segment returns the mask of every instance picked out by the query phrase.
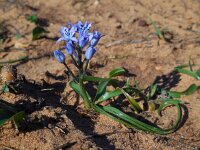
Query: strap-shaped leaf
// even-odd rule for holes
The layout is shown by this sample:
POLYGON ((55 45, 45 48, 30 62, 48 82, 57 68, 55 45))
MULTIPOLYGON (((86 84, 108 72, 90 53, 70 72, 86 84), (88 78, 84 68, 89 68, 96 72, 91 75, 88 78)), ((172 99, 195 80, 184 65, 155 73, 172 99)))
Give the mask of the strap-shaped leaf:
POLYGON ((92 76, 85 76, 83 77, 83 81, 85 81, 98 82, 109 81, 109 85, 110 83, 113 87, 117 87, 118 85, 118 80, 109 78, 93 77, 94 76, 92 76))
POLYGON ((161 111, 166 107, 172 105, 176 106, 178 113, 178 115, 175 123, 171 128, 167 129, 168 131, 172 130, 175 131, 178 127, 178 126, 181 121, 182 117, 181 102, 180 100, 166 99, 164 103, 161 105, 160 106, 158 109, 158 111, 157 111, 160 116, 161 116, 161 111))
POLYGON ((122 68, 119 68, 115 69, 109 72, 109 76, 110 78, 115 77, 121 75, 125 73, 125 70, 122 68))
POLYGON ((71 88, 83 98, 84 97, 82 91, 81 93, 81 89, 79 85, 79 84, 74 81, 71 81, 69 84, 71 88))
POLYGON ((96 94, 95 99, 97 99, 98 100, 104 93, 105 95, 107 84, 108 86, 109 81, 103 81, 99 83, 96 94))
POLYGON ((5 122, 9 121, 9 120, 12 115, 9 115, 4 109, 0 109, 0 128, 5 122))
MULTIPOLYGON (((102 95, 95 103, 96 104, 98 104, 102 102, 111 98, 116 97, 122 94, 123 94, 121 90, 118 88, 114 90, 109 92, 104 92, 106 93, 102 95)), ((136 92, 134 93, 138 93, 141 91, 137 91, 139 90, 131 87, 126 87, 128 88, 124 88, 122 89, 128 93, 131 93, 136 92)))
POLYGON ((125 96, 128 100, 134 110, 139 113, 141 110, 142 112, 142 108, 140 106, 133 97, 132 97, 126 92, 122 89, 120 89, 125 96))
MULTIPOLYGON (((132 117, 124 113, 118 109, 110 106, 106 106, 102 107, 102 109, 116 117, 122 121, 127 123, 132 126, 130 127, 133 128, 134 128, 148 132, 164 135, 164 134, 168 134, 174 132, 177 128, 180 121, 182 117, 182 114, 180 104, 176 103, 175 106, 177 107, 178 111, 178 115, 176 123, 170 128, 168 129, 164 129, 147 124, 132 117)), ((109 115, 108 117, 110 117, 109 115)), ((162 108, 161 109, 162 111, 162 108)))
POLYGON ((12 116, 11 120, 14 121, 15 126, 18 128, 20 124, 20 123, 23 119, 25 116, 25 112, 23 111, 21 111, 17 113, 12 116))
POLYGON ((95 109, 94 110, 100 113, 105 115, 110 118, 120 123, 125 125, 130 128, 138 129, 138 130, 140 129, 136 126, 133 127, 133 125, 123 120, 118 118, 119 117, 116 117, 108 112, 105 111, 102 107, 97 105, 96 105, 91 106, 95 109))
POLYGON ((193 84, 189 86, 186 90, 181 92, 173 91, 168 91, 168 93, 171 97, 176 98, 180 98, 182 94, 183 95, 191 95, 192 94, 200 88, 200 87, 195 84, 193 84))
POLYGON ((177 72, 185 74, 190 76, 196 79, 196 80, 200 80, 200 77, 197 72, 196 72, 189 70, 183 69, 179 67, 176 67, 175 69, 177 72))
POLYGON ((119 89, 115 89, 114 91, 108 92, 104 92, 106 93, 102 95, 95 103, 96 104, 100 103, 113 97, 119 96, 119 95, 123 94, 121 90, 119 89))
POLYGON ((164 39, 163 35, 160 29, 153 20, 149 17, 148 17, 151 23, 156 31, 156 33, 160 39, 164 39))
POLYGON ((157 90, 157 84, 153 84, 152 86, 151 84, 150 92, 150 96, 153 97, 157 90))
POLYGON ((39 26, 38 26, 36 27, 32 30, 32 40, 34 40, 38 39, 41 35, 41 34, 46 33, 48 32, 43 28, 39 26))
POLYGON ((13 116, 10 112, 3 110, 5 109, 0 109, 0 127, 4 125, 3 124, 7 122, 8 121, 13 121, 18 129, 19 125, 19 123, 22 121, 25 116, 25 115, 24 111, 19 111, 21 112, 15 113, 13 116))
POLYGON ((91 98, 87 91, 84 89, 83 88, 83 87, 79 85, 80 84, 74 81, 71 81, 69 84, 72 89, 76 92, 83 98, 85 105, 85 106, 88 110, 90 108, 90 104, 89 104, 88 100, 91 101, 91 98))
POLYGON ((84 76, 83 79, 83 81, 86 81, 97 82, 110 81, 110 78, 103 78, 90 76, 84 76))

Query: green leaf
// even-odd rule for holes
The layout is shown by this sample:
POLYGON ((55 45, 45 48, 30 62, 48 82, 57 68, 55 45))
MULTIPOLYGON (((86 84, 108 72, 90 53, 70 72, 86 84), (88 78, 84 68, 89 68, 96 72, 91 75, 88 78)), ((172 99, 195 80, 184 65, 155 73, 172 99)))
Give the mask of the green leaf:
POLYGON ((89 76, 85 76, 83 77, 83 81, 99 82, 108 81, 109 81, 109 85, 110 83, 113 87, 117 87, 118 85, 118 80, 109 78, 104 78, 89 76))
POLYGON ((130 78, 127 78, 127 80, 125 84, 126 87, 131 87, 130 80, 130 78))
POLYGON ((84 99, 85 96, 81 89, 80 85, 74 81, 71 81, 69 84, 72 89, 77 93, 79 94, 77 95, 79 95, 84 99))
POLYGON ((0 109, 0 128, 5 122, 9 121, 9 120, 11 116, 11 115, 8 114, 4 109, 0 109))
POLYGON ((36 40, 40 38, 41 36, 41 34, 46 33, 48 32, 43 28, 38 26, 34 28, 32 32, 32 40, 36 40))
POLYGON ((12 119, 16 127, 19 128, 19 127, 20 122, 24 119, 25 115, 25 112, 23 111, 21 111, 19 112, 14 115, 13 115, 11 119, 12 119))
POLYGON ((115 69, 109 72, 109 76, 110 78, 115 77, 121 75, 125 73, 125 70, 122 68, 119 68, 115 69))
MULTIPOLYGON (((101 77, 85 76, 83 77, 83 81, 92 81, 92 82, 103 82, 103 81, 110 81, 111 79, 110 78, 100 78, 101 77)), ((113 80, 113 79, 112 79, 113 80)))
POLYGON ((159 38, 164 39, 164 38, 160 29, 153 20, 149 17, 148 17, 152 25, 153 25, 157 35, 158 35, 159 38))
MULTIPOLYGON (((108 112, 107 112, 101 107, 97 105, 96 105, 91 106, 95 109, 94 110, 100 113, 105 115, 110 118, 120 123, 125 125, 130 128, 134 128, 132 127, 134 126, 129 123, 123 120, 118 118, 119 117, 116 117, 108 112)), ((135 129, 138 127, 134 127, 135 129)))
POLYGON ((18 57, 20 58, 16 59, 5 61, 0 62, 0 65, 11 63, 15 63, 21 61, 28 59, 28 55, 24 55, 26 56, 18 57))
POLYGON ((178 127, 179 123, 181 122, 182 116, 181 103, 183 103, 179 100, 167 99, 168 100, 164 100, 166 101, 161 105, 160 106, 158 109, 158 111, 157 111, 159 116, 161 116, 161 111, 166 107, 172 105, 176 106, 178 113, 178 115, 175 123, 171 128, 167 129, 168 131, 172 130, 175 131, 178 127))
POLYGON ((181 92, 173 91, 168 91, 169 95, 174 98, 180 98, 182 94, 183 95, 191 95, 192 94, 200 88, 200 87, 195 84, 193 84, 189 86, 186 90, 181 92))
POLYGON ((98 100, 104 93, 105 95, 107 84, 108 86, 109 81, 104 81, 100 82, 98 86, 97 91, 95 98, 96 99, 98 100))
POLYGON ((128 100, 134 110, 139 113, 141 110, 142 112, 142 109, 133 97, 132 97, 126 92, 122 89, 120 89, 125 96, 128 100))
POLYGON ((200 80, 200 77, 197 73, 190 70, 183 69, 179 67, 176 67, 175 69, 177 72, 185 74, 190 76, 196 79, 196 80, 200 80))
POLYGON ((39 19, 38 18, 36 15, 31 15, 27 17, 27 20, 33 23, 37 24, 39 19))
POLYGON ((198 69, 197 71, 196 69, 196 73, 199 77, 200 75, 200 69, 198 69))
POLYGON ((151 87, 150 96, 153 97, 157 90, 157 84, 155 84, 151 85, 151 87))
POLYGON ((3 92, 8 93, 9 92, 9 88, 7 84, 4 84, 2 87, 3 92))
POLYGON ((114 91, 108 92, 104 92, 106 93, 102 95, 95 103, 96 104, 100 103, 113 97, 119 96, 119 95, 123 94, 121 90, 119 89, 115 89, 114 91))
POLYGON ((194 72, 193 71, 193 70, 192 66, 195 64, 193 63, 191 63, 191 57, 189 61, 189 65, 190 71, 194 72))
POLYGON ((88 100, 91 101, 91 98, 87 91, 83 88, 84 87, 80 85, 74 81, 71 81, 69 84, 71 88, 83 98, 85 105, 86 109, 89 109, 90 108, 90 104, 89 104, 88 100))
MULTIPOLYGON (((104 101, 109 99, 120 95, 123 94, 121 90, 119 88, 112 91, 108 92, 104 92, 106 93, 102 95, 95 103, 96 104, 98 104, 104 101)), ((129 93, 134 93, 132 92, 138 93, 138 90, 131 87, 126 87, 128 88, 123 88, 123 90, 129 93)))
MULTIPOLYGON (((113 115, 111 116, 113 117, 117 117, 121 122, 119 123, 126 123, 125 125, 129 124, 128 125, 128 127, 134 128, 145 131, 145 132, 149 132, 163 135, 168 134, 174 132, 177 128, 181 120, 182 116, 181 108, 179 103, 175 103, 171 102, 170 104, 171 106, 171 104, 176 106, 178 110, 178 116, 176 122, 171 128, 165 129, 164 129, 150 125, 139 120, 128 115, 124 113, 118 109, 110 106, 106 106, 102 107, 103 110, 113 115)), ((163 108, 160 108, 160 112, 162 109, 163 108)), ((108 117, 110 117, 109 115, 108 117)))
POLYGON ((0 127, 4 125, 7 121, 13 121, 18 129, 19 125, 19 123, 22 121, 25 116, 25 113, 22 111, 18 112, 13 115, 9 112, 4 110, 5 109, 0 109, 0 127))

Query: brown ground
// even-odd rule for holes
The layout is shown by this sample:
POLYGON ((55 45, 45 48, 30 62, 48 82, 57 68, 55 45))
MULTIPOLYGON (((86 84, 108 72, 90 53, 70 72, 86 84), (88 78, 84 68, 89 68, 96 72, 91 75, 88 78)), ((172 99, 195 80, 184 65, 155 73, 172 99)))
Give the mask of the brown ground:
MULTIPOLYGON (((200 92, 197 92, 191 96, 184 97, 183 101, 190 103, 186 105, 189 113, 185 116, 186 121, 177 132, 166 136, 161 136, 132 131, 102 115, 94 114, 93 112, 87 113, 84 110, 81 102, 77 104, 73 93, 69 94, 60 102, 61 95, 66 95, 66 80, 63 76, 63 66, 57 63, 55 59, 47 54, 58 48, 53 39, 59 36, 59 27, 69 21, 74 23, 80 20, 93 22, 95 30, 97 29, 105 35, 102 39, 98 47, 98 51, 93 59, 90 67, 92 74, 101 77, 106 76, 107 72, 111 69, 119 67, 124 67, 131 73, 137 75, 137 79, 141 82, 142 87, 146 87, 159 77, 167 77, 174 67, 178 65, 187 63, 190 56, 194 61, 198 69, 200 65, 200 0, 192 0, 188 1, 184 0, 109 0, 40 0, 1 0, 0 5, 0 21, 5 24, 9 31, 7 39, 1 47, 7 51, 0 53, 1 61, 7 60, 28 54, 32 59, 28 61, 16 64, 19 73, 25 75, 26 78, 35 81, 30 83, 31 88, 24 91, 27 94, 4 94, 0 97, 9 102, 17 104, 27 112, 29 121, 23 125, 23 130, 19 133, 8 124, 1 129, 0 138, 0 149, 34 150, 69 149, 142 149, 167 149, 171 150, 176 149, 195 150, 200 149, 200 92), (46 37, 36 41, 31 41, 31 32, 34 25, 26 20, 26 16, 35 13, 40 17, 47 20, 48 24, 46 28, 49 32, 46 37), (155 31, 146 16, 150 16, 158 25, 162 29, 167 29, 173 36, 171 43, 160 40, 154 35, 155 31), (14 36, 19 33, 25 37, 18 39, 14 36), (42 79, 49 83, 45 88, 42 79), (44 88, 53 90, 43 91, 44 88), (144 41, 147 37, 148 41, 144 41)), ((180 91, 185 89, 192 83, 200 83, 186 75, 180 75, 180 81, 173 81, 177 84, 170 86, 180 91)), ((166 120, 175 114, 173 109, 169 109, 166 113, 167 117, 160 122, 166 123, 170 121, 166 120)), ((169 78, 166 78, 167 81, 174 80, 169 78)))

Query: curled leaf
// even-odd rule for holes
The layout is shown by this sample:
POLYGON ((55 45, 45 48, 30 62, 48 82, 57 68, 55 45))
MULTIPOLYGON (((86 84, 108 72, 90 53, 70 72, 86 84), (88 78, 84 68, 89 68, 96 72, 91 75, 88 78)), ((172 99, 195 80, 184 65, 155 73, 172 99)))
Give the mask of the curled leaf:
POLYGON ((115 77, 121 75, 125 73, 125 70, 122 68, 119 68, 115 69, 109 72, 109 76, 110 78, 115 77))

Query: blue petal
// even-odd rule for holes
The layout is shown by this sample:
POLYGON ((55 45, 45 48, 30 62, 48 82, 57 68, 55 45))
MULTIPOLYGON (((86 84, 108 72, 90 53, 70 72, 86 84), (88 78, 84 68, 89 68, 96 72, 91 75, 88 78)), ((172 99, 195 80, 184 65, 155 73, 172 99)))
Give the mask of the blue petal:
POLYGON ((56 42, 56 44, 60 42, 61 41, 66 41, 66 38, 62 37, 60 37, 56 42))
POLYGON ((85 58, 88 60, 92 58, 96 51, 97 50, 93 47, 89 47, 86 51, 85 54, 85 58))

